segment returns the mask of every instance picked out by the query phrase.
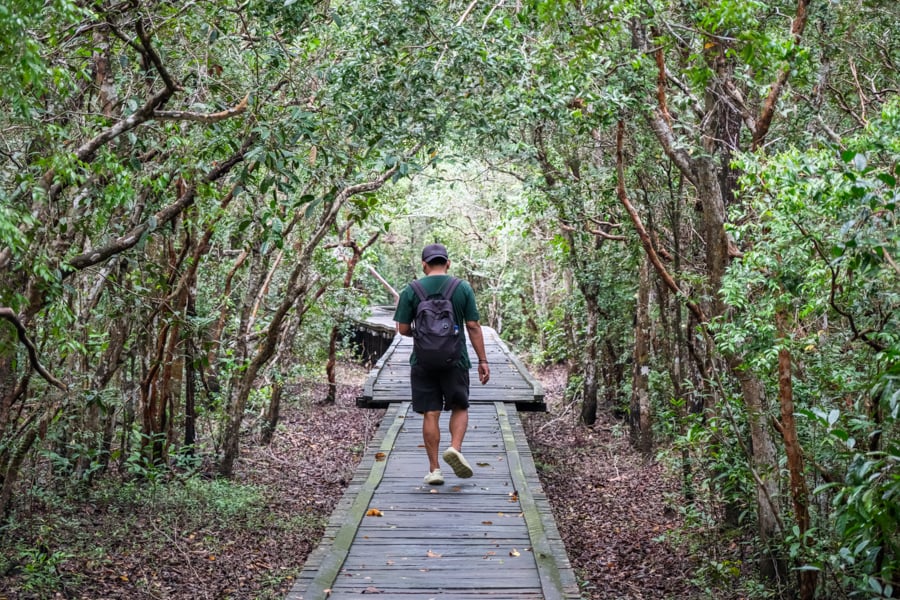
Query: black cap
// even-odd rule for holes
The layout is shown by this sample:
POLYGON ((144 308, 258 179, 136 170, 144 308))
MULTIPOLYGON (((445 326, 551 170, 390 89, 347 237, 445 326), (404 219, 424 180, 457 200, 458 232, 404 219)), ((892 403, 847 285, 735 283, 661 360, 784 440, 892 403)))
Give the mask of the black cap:
POLYGON ((427 263, 429 263, 436 259, 440 259, 449 260, 447 249, 444 245, 438 243, 436 244, 432 244, 425 247, 422 252, 422 260, 427 263))

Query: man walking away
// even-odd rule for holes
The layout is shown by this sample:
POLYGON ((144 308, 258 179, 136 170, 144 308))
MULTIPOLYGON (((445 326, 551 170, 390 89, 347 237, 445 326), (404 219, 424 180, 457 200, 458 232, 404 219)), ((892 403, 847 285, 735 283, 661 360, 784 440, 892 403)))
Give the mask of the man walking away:
POLYGON ((424 248, 422 254, 422 270, 426 276, 407 286, 401 293, 394 316, 399 334, 414 338, 414 349, 410 359, 410 379, 413 411, 423 415, 423 438, 429 465, 429 472, 424 478, 425 484, 438 485, 445 483, 438 460, 441 436, 439 418, 443 410, 450 410, 450 445, 442 454, 443 459, 460 479, 471 477, 473 473, 461 450, 468 423, 470 360, 465 342, 467 332, 478 358, 478 376, 482 386, 488 382, 490 374, 474 293, 470 285, 449 275, 450 262, 446 247, 441 244, 431 244, 424 248), (442 329, 459 338, 460 347, 440 364, 432 354, 444 351, 431 349, 444 347, 448 344, 440 339, 442 329), (441 314, 440 309, 446 299, 452 304, 452 322, 449 314, 441 314), (417 353, 422 354, 420 361, 417 353))

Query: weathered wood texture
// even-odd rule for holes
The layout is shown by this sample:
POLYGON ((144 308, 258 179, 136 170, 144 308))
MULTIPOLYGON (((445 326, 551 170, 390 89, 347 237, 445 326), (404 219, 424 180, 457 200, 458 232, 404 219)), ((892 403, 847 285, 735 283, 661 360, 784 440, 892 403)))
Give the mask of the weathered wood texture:
POLYGON ((390 347, 394 340, 396 333, 393 317, 394 307, 382 306, 372 306, 364 316, 352 318, 352 332, 351 337, 352 344, 359 358, 367 365, 372 365, 378 361, 390 347))
MULTIPOLYGON (((321 544, 308 559, 287 600, 314 600, 356 598, 361 594, 378 594, 379 598, 399 600, 430 599, 579 599, 577 584, 537 475, 515 406, 498 401, 473 405, 463 451, 474 470, 473 478, 460 479, 444 464, 445 485, 429 487, 421 481, 428 468, 421 436, 422 417, 411 410, 408 402, 391 403, 376 438, 329 523, 321 544)), ((441 421, 444 448, 448 437, 448 414, 441 421)), ((499 387, 494 398, 504 400, 499 387)))
MULTIPOLYGON (((491 328, 483 327, 486 355, 491 367, 491 379, 485 387, 478 384, 477 365, 473 365, 470 376, 471 383, 470 403, 489 403, 499 400, 514 403, 519 411, 546 411, 542 386, 528 371, 491 328)), ((412 339, 397 335, 392 344, 371 370, 364 387, 363 394, 356 400, 359 407, 382 408, 391 403, 410 401, 409 370, 409 359, 412 348, 412 339)), ((474 350, 469 346, 469 357, 475 357, 474 350)))

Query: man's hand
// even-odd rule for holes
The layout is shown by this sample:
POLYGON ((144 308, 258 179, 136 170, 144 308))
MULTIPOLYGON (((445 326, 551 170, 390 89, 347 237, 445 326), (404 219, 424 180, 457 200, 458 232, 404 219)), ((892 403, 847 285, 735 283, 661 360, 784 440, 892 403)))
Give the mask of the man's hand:
POLYGON ((480 362, 479 361, 478 370, 479 379, 482 385, 485 385, 489 381, 490 377, 490 371, 489 364, 480 362))

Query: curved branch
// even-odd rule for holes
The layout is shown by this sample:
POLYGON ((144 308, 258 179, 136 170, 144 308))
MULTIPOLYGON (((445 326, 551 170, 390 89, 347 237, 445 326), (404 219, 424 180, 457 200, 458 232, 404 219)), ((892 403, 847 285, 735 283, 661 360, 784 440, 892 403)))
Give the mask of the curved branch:
POLYGON ((200 122, 209 124, 224 120, 242 114, 248 108, 249 93, 236 106, 219 112, 211 113, 200 113, 185 111, 153 111, 152 118, 160 120, 174 120, 200 122))
POLYGON ((58 380, 43 367, 40 362, 37 355, 37 351, 34 345, 27 335, 27 331, 13 310, 7 307, 0 307, 0 318, 10 322, 16 329, 19 341, 26 347, 30 363, 35 370, 47 381, 56 387, 64 391, 68 391, 67 386, 58 380))
POLYGON ((624 180, 624 160, 623 151, 624 129, 624 121, 620 120, 617 127, 616 150, 617 178, 617 195, 632 219, 642 244, 650 260, 663 282, 677 295, 683 298, 686 305, 700 322, 705 324, 709 321, 700 307, 689 298, 666 269, 653 246, 651 239, 634 207, 630 202, 627 196, 624 180))
MULTIPOLYGON (((625 241, 628 239, 623 235, 617 235, 608 233, 600 229, 596 229, 589 227, 587 223, 583 223, 582 231, 591 234, 606 240, 615 241, 625 241)), ((562 230, 573 233, 576 232, 581 231, 577 228, 567 224, 564 222, 560 222, 559 226, 562 230)))

